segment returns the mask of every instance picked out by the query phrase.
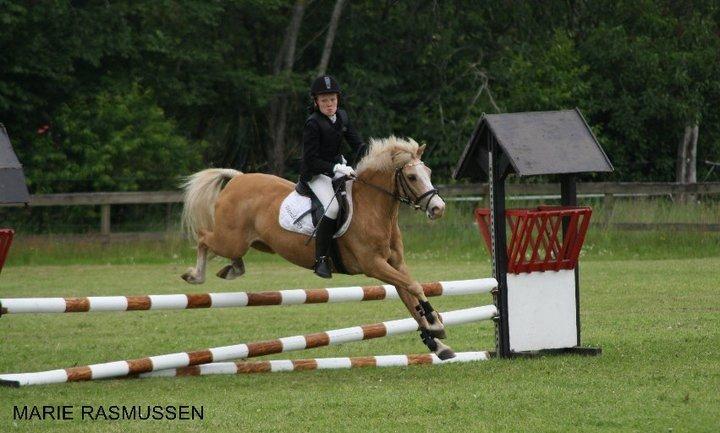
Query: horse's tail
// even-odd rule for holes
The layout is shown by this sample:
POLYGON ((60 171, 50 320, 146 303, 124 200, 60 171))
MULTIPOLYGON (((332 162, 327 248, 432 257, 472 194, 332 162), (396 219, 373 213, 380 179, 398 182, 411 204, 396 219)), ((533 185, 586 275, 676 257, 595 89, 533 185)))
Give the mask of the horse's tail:
POLYGON ((187 177, 181 186, 184 191, 184 205, 182 215, 182 230, 197 241, 200 230, 212 231, 214 226, 214 217, 215 203, 227 180, 243 173, 237 170, 216 168, 203 170, 187 177))

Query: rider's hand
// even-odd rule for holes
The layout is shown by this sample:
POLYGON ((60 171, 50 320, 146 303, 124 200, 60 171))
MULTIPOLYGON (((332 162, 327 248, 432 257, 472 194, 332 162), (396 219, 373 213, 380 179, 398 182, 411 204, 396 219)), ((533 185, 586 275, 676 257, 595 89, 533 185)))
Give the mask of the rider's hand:
POLYGON ((357 175, 355 171, 352 167, 342 164, 336 164, 333 169, 334 173, 339 173, 343 175, 351 178, 355 178, 357 175))

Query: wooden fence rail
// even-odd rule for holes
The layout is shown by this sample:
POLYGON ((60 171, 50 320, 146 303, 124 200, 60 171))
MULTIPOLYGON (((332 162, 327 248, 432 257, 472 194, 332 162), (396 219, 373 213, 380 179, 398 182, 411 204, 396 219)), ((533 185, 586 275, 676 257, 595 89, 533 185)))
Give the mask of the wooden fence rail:
MULTIPOLYGON (((720 182, 716 182, 689 184, 652 182, 595 182, 591 183, 577 183, 577 193, 581 195, 593 194, 604 195, 637 196, 654 196, 686 194, 709 195, 720 194, 720 182)), ((560 195, 560 183, 546 183, 544 184, 506 184, 506 194, 519 196, 530 195, 560 195)), ((444 196, 453 197, 467 195, 483 196, 488 194, 488 185, 484 183, 478 184, 446 185, 438 186, 444 196)))
MULTIPOLYGON (((79 206, 84 205, 101 207, 100 235, 110 235, 111 231, 110 218, 112 205, 143 204, 167 204, 169 213, 169 206, 182 202, 182 193, 177 191, 150 191, 148 192, 103 192, 47 194, 35 194, 30 197, 29 207, 66 206, 79 206)), ((606 204, 611 208, 616 197, 658 196, 679 197, 690 195, 720 195, 720 182, 713 182, 690 184, 651 182, 589 182, 576 184, 579 197, 595 196, 604 198, 606 204)), ((443 197, 451 201, 478 201, 488 196, 489 192, 487 183, 438 185, 443 197)), ((556 183, 547 183, 543 184, 507 184, 506 193, 514 199, 533 199, 559 197, 560 185, 556 183)), ((641 226, 647 226, 647 229, 657 228, 658 224, 625 224, 624 229, 642 229, 641 226)), ((667 229, 677 229, 681 226, 686 227, 690 225, 669 223, 667 229)), ((707 224, 706 230, 718 231, 718 224, 707 224)))

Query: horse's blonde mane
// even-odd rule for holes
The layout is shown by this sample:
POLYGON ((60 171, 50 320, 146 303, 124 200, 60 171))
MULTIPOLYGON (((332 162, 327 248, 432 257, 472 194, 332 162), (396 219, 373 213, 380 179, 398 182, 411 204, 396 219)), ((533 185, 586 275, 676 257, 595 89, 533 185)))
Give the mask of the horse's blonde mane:
POLYGON ((369 142, 369 149, 367 154, 359 163, 356 171, 361 172, 366 170, 383 171, 391 171, 408 163, 416 156, 420 145, 414 140, 410 138, 402 138, 393 135, 381 139, 371 138, 369 142))

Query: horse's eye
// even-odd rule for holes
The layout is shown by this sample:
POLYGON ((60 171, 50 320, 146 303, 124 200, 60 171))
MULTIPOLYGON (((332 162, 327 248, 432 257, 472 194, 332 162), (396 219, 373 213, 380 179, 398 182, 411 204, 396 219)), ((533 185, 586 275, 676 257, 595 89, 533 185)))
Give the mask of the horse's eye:
POLYGON ((408 179, 413 182, 417 180, 417 177, 414 175, 410 175, 409 174, 408 179))

